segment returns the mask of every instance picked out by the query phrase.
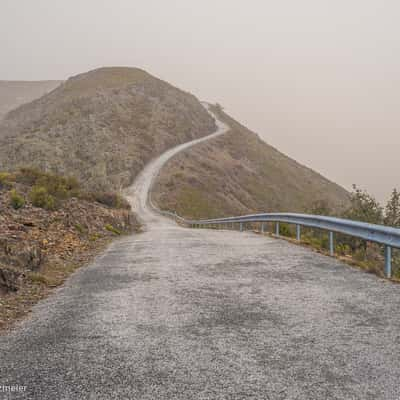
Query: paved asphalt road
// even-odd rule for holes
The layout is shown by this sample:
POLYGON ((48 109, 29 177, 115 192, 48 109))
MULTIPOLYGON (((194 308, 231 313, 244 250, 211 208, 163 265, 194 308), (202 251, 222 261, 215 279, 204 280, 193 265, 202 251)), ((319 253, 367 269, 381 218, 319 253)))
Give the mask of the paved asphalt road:
MULTIPOLYGON (((150 164, 138 179, 130 194, 138 203, 136 208, 146 226, 145 233, 120 239, 89 266, 75 273, 62 288, 36 306, 31 316, 8 335, 0 337, 0 398, 51 400, 68 399, 236 399, 363 399, 400 399, 400 287, 346 266, 334 260, 286 242, 246 232, 184 229, 150 211, 144 204, 151 179, 168 156, 150 164), (1 385, 26 385, 26 392, 7 395, 1 392, 1 385)), ((224 133, 223 125, 217 133, 224 133)))

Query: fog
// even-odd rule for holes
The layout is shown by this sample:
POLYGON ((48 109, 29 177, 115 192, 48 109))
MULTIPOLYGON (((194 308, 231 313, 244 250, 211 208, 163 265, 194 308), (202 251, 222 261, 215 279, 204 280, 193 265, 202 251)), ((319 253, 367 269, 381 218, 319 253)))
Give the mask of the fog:
POLYGON ((263 139, 283 152, 348 188, 355 183, 371 192, 382 202, 394 186, 400 187, 398 163, 400 116, 398 109, 400 102, 399 64, 400 2, 384 0, 293 0, 289 1, 181 0, 158 1, 114 0, 0 0, 0 80, 27 80, 60 79, 101 66, 123 65, 140 67, 157 76, 193 93, 201 99, 221 103, 229 113, 258 133, 263 139))

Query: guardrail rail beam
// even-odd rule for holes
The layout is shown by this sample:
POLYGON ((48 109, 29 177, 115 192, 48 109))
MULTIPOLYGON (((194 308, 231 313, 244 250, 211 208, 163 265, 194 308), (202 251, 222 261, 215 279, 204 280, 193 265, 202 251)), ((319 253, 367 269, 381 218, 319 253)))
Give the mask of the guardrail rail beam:
POLYGON ((244 224, 261 223, 261 232, 265 232, 265 223, 275 223, 275 233, 278 238, 280 235, 280 223, 296 224, 296 237, 299 241, 301 237, 301 227, 306 227, 324 230, 328 232, 329 238, 329 255, 334 256, 334 234, 338 233, 358 238, 367 241, 377 243, 384 246, 384 269, 386 277, 391 278, 392 274, 392 248, 400 249, 400 229, 392 227, 333 217, 317 215, 290 213, 271 213, 255 214, 223 218, 203 220, 188 220, 177 215, 176 212, 157 210, 150 201, 150 206, 161 214, 173 218, 179 223, 189 227, 205 228, 207 227, 211 229, 223 225, 229 228, 229 222, 234 229, 234 224, 238 223, 241 233, 244 229, 244 224))

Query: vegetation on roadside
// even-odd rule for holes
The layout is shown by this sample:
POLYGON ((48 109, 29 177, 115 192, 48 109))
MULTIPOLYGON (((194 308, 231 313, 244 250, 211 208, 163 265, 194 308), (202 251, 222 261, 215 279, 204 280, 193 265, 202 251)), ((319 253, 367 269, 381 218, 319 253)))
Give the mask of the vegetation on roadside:
POLYGON ((115 234, 116 235, 121 235, 122 233, 121 231, 110 224, 106 224, 105 227, 106 230, 110 232, 115 234))
POLYGON ((86 263, 117 235, 121 235, 138 228, 138 224, 130 209, 129 203, 118 193, 106 192, 87 192, 76 179, 48 173, 32 168, 22 168, 14 172, 0 172, 0 329, 24 314, 29 310, 30 306, 46 295, 49 289, 59 285, 77 268, 86 263))
MULTIPOLYGON (((350 205, 343 213, 337 214, 324 203, 317 202, 307 211, 311 214, 334 216, 373 224, 384 225, 400 228, 400 192, 394 188, 387 203, 384 207, 370 194, 366 191, 361 189, 354 184, 350 200, 350 205)), ((338 255, 348 259, 348 261, 354 263, 369 272, 374 273, 380 276, 384 276, 384 246, 356 238, 341 234, 335 234, 335 251, 338 255)), ((317 229, 303 228, 302 233, 302 242, 318 249, 328 251, 329 247, 328 233, 317 229)), ((392 262, 393 270, 393 275, 396 279, 400 279, 400 255, 398 250, 394 249, 392 262)), ((294 237, 295 233, 293 227, 289 227, 290 230, 289 237, 294 237)))
POLYGON ((14 173, 6 172, 0 172, 0 189, 10 189, 10 204, 16 209, 23 207, 25 204, 25 199, 23 195, 17 192, 14 186, 18 185, 28 191, 27 196, 32 205, 46 210, 53 211, 61 207, 64 201, 73 198, 92 202, 96 202, 111 208, 120 209, 130 209, 130 205, 124 197, 118 193, 112 192, 105 192, 95 191, 89 192, 83 189, 80 183, 73 177, 66 177, 41 171, 35 168, 25 167, 14 173))
POLYGON ((17 210, 18 209, 22 208, 25 204, 25 200, 23 196, 21 196, 14 188, 10 193, 10 203, 13 208, 17 210))

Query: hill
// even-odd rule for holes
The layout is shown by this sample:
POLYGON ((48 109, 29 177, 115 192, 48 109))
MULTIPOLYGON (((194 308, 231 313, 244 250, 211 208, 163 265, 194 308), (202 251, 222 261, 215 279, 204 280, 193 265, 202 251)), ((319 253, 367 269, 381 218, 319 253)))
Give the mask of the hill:
POLYGON ((230 131, 224 135, 190 149, 171 160, 163 170, 153 189, 153 201, 162 209, 177 211, 179 215, 191 218, 217 217, 258 212, 309 212, 319 204, 334 210, 342 209, 349 204, 349 192, 312 170, 291 159, 263 141, 255 134, 230 117, 216 106, 214 110, 222 120, 230 126, 230 131))
POLYGON ((164 82, 139 69, 117 67, 113 68, 102 68, 70 78, 50 93, 9 113, 0 123, 0 170, 12 170, 28 166, 35 167, 41 170, 62 175, 73 175, 88 188, 113 190, 130 184, 138 173, 148 161, 168 148, 180 143, 211 133, 215 128, 214 120, 195 97, 164 82))
POLYGON ((0 81, 0 120, 6 115, 6 113, 25 103, 30 102, 38 98, 51 91, 61 84, 62 81, 0 81))
MULTIPOLYGON (((51 92, 10 112, 0 123, 0 170, 13 170, 29 166, 61 175, 74 176, 89 190, 117 190, 130 184, 148 161, 174 145, 209 134, 215 130, 215 121, 194 96, 152 76, 143 70, 132 68, 102 68, 72 77, 51 92)), ((348 193, 342 188, 276 150, 222 111, 216 108, 219 115, 231 128, 230 133, 191 149, 170 161, 162 172, 154 189, 154 199, 162 208, 171 209, 189 217, 207 217, 263 211, 310 211, 315 202, 322 202, 335 210, 348 204, 348 193)))

